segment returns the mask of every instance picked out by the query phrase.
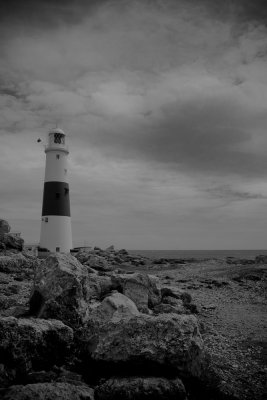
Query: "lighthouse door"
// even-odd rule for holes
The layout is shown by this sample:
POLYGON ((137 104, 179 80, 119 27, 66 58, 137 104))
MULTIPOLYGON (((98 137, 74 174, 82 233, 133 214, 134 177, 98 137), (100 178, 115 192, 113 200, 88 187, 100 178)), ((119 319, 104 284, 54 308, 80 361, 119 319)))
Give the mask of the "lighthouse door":
POLYGON ((60 252, 60 247, 56 247, 56 252, 60 252))

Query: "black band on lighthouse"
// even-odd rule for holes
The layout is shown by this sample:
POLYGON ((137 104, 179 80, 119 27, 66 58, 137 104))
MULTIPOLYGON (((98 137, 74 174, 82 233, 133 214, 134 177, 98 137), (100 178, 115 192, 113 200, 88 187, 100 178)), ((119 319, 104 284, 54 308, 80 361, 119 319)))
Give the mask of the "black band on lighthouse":
POLYGON ((54 215, 61 216, 70 216, 70 209, 69 188, 69 184, 64 182, 45 182, 44 185, 43 199, 42 216, 54 215))

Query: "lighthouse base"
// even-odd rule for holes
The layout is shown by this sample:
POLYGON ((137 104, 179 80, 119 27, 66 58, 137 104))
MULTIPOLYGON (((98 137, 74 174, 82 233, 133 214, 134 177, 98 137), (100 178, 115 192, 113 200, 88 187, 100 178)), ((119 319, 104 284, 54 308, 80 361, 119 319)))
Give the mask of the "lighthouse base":
POLYGON ((71 218, 68 216, 63 216, 50 215, 46 216, 42 216, 40 245, 40 248, 46 249, 50 252, 59 252, 68 253, 72 248, 71 218))

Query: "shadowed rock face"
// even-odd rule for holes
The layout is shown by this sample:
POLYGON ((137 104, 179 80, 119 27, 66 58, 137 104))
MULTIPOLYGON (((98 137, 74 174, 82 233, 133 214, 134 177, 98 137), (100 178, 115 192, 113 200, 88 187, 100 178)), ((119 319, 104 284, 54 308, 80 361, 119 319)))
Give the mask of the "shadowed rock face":
POLYGON ((11 228, 10 227, 9 223, 6 220, 0 219, 0 235, 5 233, 9 233, 11 228))
POLYGON ((51 254, 39 267, 36 273, 33 293, 30 300, 30 314, 38 317, 47 318, 56 318, 73 327, 78 327, 86 320, 90 306, 90 302, 99 300, 107 293, 111 290, 111 281, 109 277, 90 274, 84 266, 80 264, 78 260, 70 255, 62 254, 51 254))
POLYGON ((95 393, 96 400, 110 400, 114 399, 119 400, 144 400, 142 399, 151 400, 184 400, 186 397, 185 387, 180 379, 170 380, 163 378, 147 377, 143 378, 137 377, 131 377, 127 378, 112 378, 97 386, 95 393))
POLYGON ((68 383, 54 382, 52 383, 45 383, 29 384, 24 386, 20 385, 11 386, 11 387, 7 389, 3 395, 3 400, 94 400, 94 390, 85 385, 73 385, 68 383))
POLYGON ((14 235, 10 233, 0 233, 0 250, 7 250, 12 249, 20 251, 24 250, 23 249, 24 240, 21 238, 14 235))
POLYGON ((19 319, 12 317, 0 318, 0 359, 4 364, 6 369, 15 371, 13 376, 19 378, 32 369, 37 369, 48 368, 56 364, 62 365, 69 357, 69 351, 72 344, 73 336, 73 330, 59 321, 53 320, 29 319, 19 319))

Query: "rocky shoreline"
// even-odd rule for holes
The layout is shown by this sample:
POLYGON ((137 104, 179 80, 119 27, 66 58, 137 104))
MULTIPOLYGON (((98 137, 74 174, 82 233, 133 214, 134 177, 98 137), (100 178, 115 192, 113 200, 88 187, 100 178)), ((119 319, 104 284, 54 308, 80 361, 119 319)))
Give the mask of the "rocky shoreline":
POLYGON ((12 235, 8 223, 2 220, 0 226, 0 396, 5 400, 38 399, 42 400, 85 399, 107 400, 134 399, 180 399, 195 400, 202 399, 263 400, 266 395, 266 294, 267 258, 260 255, 253 260, 242 260, 230 258, 224 260, 166 259, 152 260, 145 257, 130 254, 125 250, 115 250, 112 246, 105 250, 96 247, 92 249, 82 249, 74 255, 53 254, 42 261, 23 250, 23 240, 12 235))

